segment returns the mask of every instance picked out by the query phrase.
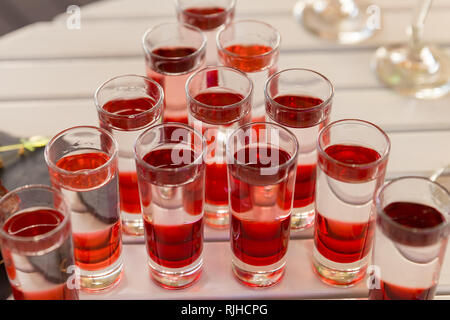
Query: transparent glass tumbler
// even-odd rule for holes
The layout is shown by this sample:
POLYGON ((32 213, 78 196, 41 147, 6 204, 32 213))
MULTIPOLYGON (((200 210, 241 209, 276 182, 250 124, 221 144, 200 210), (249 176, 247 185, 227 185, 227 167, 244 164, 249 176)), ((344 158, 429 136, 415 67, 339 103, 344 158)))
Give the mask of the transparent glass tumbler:
POLYGON ((236 0, 202 0, 194 2, 190 0, 175 0, 178 22, 185 23, 194 26, 202 30, 205 34, 207 38, 206 65, 217 65, 217 59, 216 38, 218 30, 232 21, 234 17, 235 11, 236 0))
POLYGON ((137 140, 135 144, 135 153, 139 185, 145 229, 145 237, 152 279, 161 286, 168 289, 180 289, 191 285, 200 277, 202 268, 204 195, 205 189, 205 165, 203 157, 206 144, 202 135, 186 125, 174 123, 167 123, 152 127, 143 133, 137 140))
POLYGON ((101 127, 111 133, 117 141, 118 145, 119 180, 120 202, 122 226, 124 233, 133 236, 142 236, 144 232, 141 211, 133 146, 138 136, 149 127, 162 122, 164 92, 162 87, 154 81, 146 77, 135 75, 123 75, 108 80, 98 88, 95 94, 95 102, 101 127))
POLYGON ((377 191, 383 185, 390 148, 390 142, 387 136, 380 128, 366 121, 349 119, 332 122, 320 132, 318 139, 318 164, 316 188, 313 261, 314 270, 323 282, 336 286, 347 287, 355 284, 363 278, 366 273, 373 241, 375 223, 374 200, 377 191))
POLYGON ((292 206, 295 182, 295 174, 297 165, 298 143, 294 135, 290 132, 277 124, 265 123, 250 123, 235 130, 229 138, 227 146, 227 159, 229 183, 229 196, 231 215, 231 233, 232 265, 234 274, 241 283, 253 287, 266 287, 278 283, 283 277, 286 264, 286 255, 288 247, 290 231, 290 218, 292 206))
POLYGON ((184 88, 187 80, 190 75, 204 66, 205 60, 206 44, 207 40, 205 35, 199 28, 187 24, 177 23, 163 23, 147 30, 143 37, 143 45, 145 56, 146 70, 147 76, 160 84, 164 91, 164 122, 173 122, 188 123, 187 114, 186 96, 184 92, 184 88))
POLYGON ((266 117, 268 122, 274 122, 289 128, 301 143, 299 151, 293 209, 291 215, 291 228, 298 231, 313 226, 315 214, 315 195, 317 152, 316 148, 319 131, 328 124, 334 92, 333 84, 324 76, 312 70, 296 68, 280 71, 269 78, 265 85, 266 117))
POLYGON ((67 203, 62 193, 55 189, 42 185, 30 185, 13 190, 0 199, 0 243, 5 266, 12 289, 14 300, 78 300, 78 281, 73 252, 70 213, 67 203))
POLYGON ((207 151, 205 155, 206 167, 205 214, 205 221, 209 226, 217 228, 225 228, 229 226, 228 179, 225 151, 226 139, 236 128, 251 121, 251 114, 252 82, 245 74, 236 69, 221 66, 219 67, 207 67, 196 72, 187 81, 186 88, 189 116, 189 125, 203 134, 207 143, 207 151))
POLYGON ((63 193, 67 200, 71 216, 75 261, 80 270, 81 289, 88 292, 96 292, 114 287, 121 279, 123 266, 122 257, 122 232, 120 214, 120 207, 118 175, 118 149, 117 142, 109 132, 101 128, 86 126, 80 126, 67 129, 54 136, 45 149, 44 153, 49 172, 52 185, 63 193))
POLYGON ((217 47, 220 64, 229 67, 235 68, 245 73, 253 82, 254 88, 252 102, 252 122, 261 122, 265 121, 264 92, 264 84, 269 77, 276 72, 281 38, 279 32, 269 24, 260 21, 252 20, 239 20, 231 23, 224 28, 220 30, 217 36, 217 47))
POLYGON ((440 185, 422 177, 402 177, 389 182, 380 190, 376 199, 377 216, 371 275, 368 282, 369 288, 369 299, 384 300, 426 300, 433 299, 438 282, 447 244, 450 209, 450 196, 448 191, 440 185))

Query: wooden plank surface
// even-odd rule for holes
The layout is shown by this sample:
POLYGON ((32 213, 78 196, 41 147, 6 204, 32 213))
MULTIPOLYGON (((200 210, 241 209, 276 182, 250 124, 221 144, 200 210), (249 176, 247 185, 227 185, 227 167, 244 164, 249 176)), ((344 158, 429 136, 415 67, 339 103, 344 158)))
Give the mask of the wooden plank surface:
MULTIPOLYGON (((142 55, 141 39, 146 29, 163 22, 177 21, 173 12, 167 17, 155 17, 147 19, 115 20, 92 20, 82 21, 81 30, 71 30, 67 29, 65 20, 58 20, 54 23, 42 22, 30 25, 0 38, 0 60, 65 58, 110 57, 134 57, 142 55)), ((303 29, 291 15, 270 15, 262 19, 278 29, 282 37, 281 48, 282 52, 296 51, 294 52, 333 50, 365 50, 372 51, 379 46, 386 43, 406 41, 406 28, 409 24, 411 19, 411 12, 399 10, 385 12, 383 16, 382 29, 372 38, 365 42, 352 46, 345 46, 316 38, 303 29)), ((424 35, 427 41, 435 42, 443 46, 450 46, 450 34, 446 32, 435 32, 435 30, 446 30, 450 11, 450 9, 432 11, 426 26, 424 35)))

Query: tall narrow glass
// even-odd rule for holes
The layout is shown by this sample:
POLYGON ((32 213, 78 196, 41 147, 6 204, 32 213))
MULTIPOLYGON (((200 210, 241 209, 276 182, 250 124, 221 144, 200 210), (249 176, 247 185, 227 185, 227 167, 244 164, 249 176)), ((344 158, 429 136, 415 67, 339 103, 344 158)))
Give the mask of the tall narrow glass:
POLYGON ((450 193, 440 185, 425 178, 417 177, 403 177, 394 180, 385 185, 380 191, 376 199, 377 217, 376 222, 375 241, 373 250, 372 269, 372 274, 369 280, 369 298, 380 300, 428 300, 433 299, 438 282, 447 244, 450 209, 450 193))
POLYGON ((249 78, 253 81, 254 87, 252 102, 252 122, 265 121, 264 92, 264 85, 267 79, 276 72, 279 50, 279 46, 281 37, 278 31, 270 25, 263 22, 252 20, 240 20, 232 23, 220 30, 217 36, 217 48, 219 56, 219 60, 222 65, 238 69, 246 73, 249 78))
POLYGON ((319 131, 328 124, 334 92, 333 86, 327 78, 319 73, 312 70, 295 68, 280 71, 268 79, 265 87, 266 113, 267 121, 274 122, 289 128, 295 135, 298 140, 302 142, 299 151, 293 209, 291 215, 291 228, 299 230, 311 227, 314 222, 315 212, 315 195, 317 152, 316 148, 319 131))
POLYGON ((380 128, 366 121, 349 119, 332 122, 320 132, 318 139, 318 164, 316 189, 313 261, 314 269, 323 282, 336 286, 347 287, 355 284, 363 278, 366 272, 373 241, 375 223, 374 200, 377 190, 383 185, 390 147, 390 142, 388 137, 380 128))
POLYGON ((286 254, 288 246, 290 230, 290 217, 293 199, 296 168, 297 164, 298 144, 297 140, 291 132, 276 124, 264 123, 250 123, 235 130, 231 135, 227 144, 227 158, 229 185, 229 197, 231 213, 231 233, 232 265, 234 274, 240 282, 253 287, 264 287, 274 285, 282 279, 286 263, 286 254))
POLYGON ((208 67, 198 71, 189 78, 186 85, 186 91, 189 114, 189 125, 203 134, 207 143, 207 151, 205 155, 206 167, 205 213, 205 222, 210 226, 218 228, 224 228, 229 226, 229 214, 227 169, 225 151, 226 140, 229 134, 238 127, 249 122, 251 118, 252 81, 243 73, 238 70, 226 67, 208 67))
POLYGON ((100 125, 114 136, 118 143, 119 151, 118 155, 119 167, 119 183, 122 229, 127 235, 142 236, 144 232, 139 196, 133 146, 135 140, 147 128, 162 121, 164 92, 159 84, 148 78, 136 75, 123 75, 108 80, 97 89, 94 98, 97 109, 100 125))
POLYGON ((167 123, 152 127, 139 136, 135 144, 135 153, 139 185, 145 228, 145 235, 151 275, 156 283, 167 289, 177 289, 184 288, 192 284, 200 277, 202 266, 204 193, 205 179, 205 166, 203 157, 206 144, 202 135, 186 125, 174 123, 167 123))
POLYGON ((67 129, 54 136, 45 149, 45 158, 48 168, 52 185, 61 191, 67 200, 71 214, 75 261, 80 270, 81 289, 90 292, 101 291, 114 286, 120 281, 122 273, 122 246, 118 176, 117 142, 110 133, 101 128, 86 126, 80 126, 67 129))
POLYGON ((12 289, 14 299, 19 300, 78 300, 78 282, 73 253, 70 215, 67 203, 62 193, 55 189, 42 185, 30 185, 13 190, 0 199, 0 243, 5 266, 12 289))
POLYGON ((202 30, 205 34, 207 38, 206 65, 217 65, 217 61, 216 38, 218 30, 225 25, 229 24, 234 19, 236 0, 202 0, 194 2, 190 0, 175 0, 178 21, 184 23, 194 26, 202 30))
POLYGON ((206 42, 206 37, 202 31, 198 28, 187 24, 177 23, 164 23, 147 30, 143 37, 143 46, 145 54, 146 70, 148 77, 153 79, 161 85, 164 91, 164 122, 176 122, 188 124, 186 98, 184 91, 185 84, 189 76, 204 65, 205 60, 206 42))

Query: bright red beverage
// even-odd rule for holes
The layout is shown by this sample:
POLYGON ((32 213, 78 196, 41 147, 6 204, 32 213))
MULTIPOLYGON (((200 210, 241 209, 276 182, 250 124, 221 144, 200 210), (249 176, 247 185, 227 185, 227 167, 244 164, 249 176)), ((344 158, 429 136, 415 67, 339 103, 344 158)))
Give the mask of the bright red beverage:
POLYGON ((267 81, 265 89, 266 115, 267 120, 289 128, 295 135, 301 146, 299 153, 293 208, 291 216, 291 229, 296 230, 301 230, 311 227, 314 222, 315 210, 314 206, 315 196, 317 153, 316 145, 319 132, 328 122, 328 117, 331 107, 333 92, 333 87, 329 80, 322 75, 312 70, 296 68, 284 70, 275 74, 267 81))
POLYGON ((0 200, 1 223, 0 238, 3 259, 12 289, 14 299, 19 300, 78 300, 78 289, 75 273, 70 218, 67 206, 61 193, 54 189, 44 186, 27 186, 12 191, 0 200))
POLYGON ((205 212, 206 222, 210 227, 223 228, 229 226, 228 191, 228 185, 227 168, 225 158, 225 140, 229 132, 250 121, 250 115, 251 105, 250 94, 252 86, 251 82, 242 72, 224 67, 209 67, 195 73, 187 85, 187 93, 189 113, 189 124, 202 133, 207 140, 206 169, 205 212))
POLYGON ((144 37, 144 49, 146 53, 146 71, 148 76, 160 84, 164 91, 164 122, 173 122, 188 123, 186 97, 184 93, 184 88, 187 80, 190 75, 204 64, 206 47, 206 39, 202 32, 198 28, 187 25, 175 23, 168 23, 159 25, 147 31, 144 37))
POLYGON ((157 283, 166 288, 180 288, 185 287, 193 283, 201 273, 203 241, 204 172, 204 164, 202 160, 202 141, 201 136, 196 136, 197 141, 192 141, 193 145, 184 139, 190 140, 192 129, 184 125, 167 123, 163 125, 153 127, 143 134, 136 142, 137 165, 140 194, 142 201, 146 243, 152 277, 157 283), (146 140, 146 134, 151 134, 154 141, 146 140), (192 147, 200 142, 200 148, 192 147))
MULTIPOLYGON (((250 286, 265 286, 274 284, 280 280, 283 273, 290 232, 290 214, 292 205, 296 163, 296 150, 281 149, 276 145, 266 144, 254 145, 250 141, 262 135, 269 134, 266 130, 275 130, 279 128, 264 124, 255 127, 256 131, 251 133, 248 145, 238 149, 228 161, 231 219, 231 245, 233 253, 233 266, 235 274, 241 281, 250 286), (267 283, 254 279, 254 272, 260 276, 267 273, 267 283), (267 270, 267 266, 273 266, 272 270, 267 270)), ((232 134, 229 149, 234 141, 244 141, 232 134)), ((296 141, 294 136, 290 136, 294 149, 296 141)), ((286 140, 290 137, 286 136, 278 137, 282 140, 286 140)), ((281 140, 280 145, 289 146, 281 140)), ((237 134, 245 134, 244 130, 237 134)))
POLYGON ((254 84, 252 114, 252 122, 260 122, 265 120, 264 99, 264 85, 268 78, 276 72, 279 50, 280 36, 277 30, 271 26, 262 22, 249 20, 241 20, 230 24, 220 31, 217 37, 218 54, 219 60, 222 65, 234 68, 246 73, 248 77, 252 80, 254 84))
POLYGON ((193 2, 189 0, 177 0, 176 3, 177 15, 178 21, 198 28, 204 32, 207 38, 206 63, 208 65, 217 65, 217 57, 216 38, 219 28, 230 23, 234 17, 236 0, 205 0, 193 2))
POLYGON ((115 285, 120 279, 122 272, 122 236, 120 214, 117 150, 117 143, 107 131, 96 127, 74 127, 61 132, 52 139, 46 149, 45 154, 52 184, 64 194, 68 200, 71 216, 75 261, 80 270, 82 288, 87 291, 99 291, 115 285))
POLYGON ((349 286, 353 285, 362 279, 366 273, 369 257, 372 247, 375 229, 373 203, 376 192, 383 184, 389 146, 389 141, 381 130, 369 123, 358 120, 342 120, 333 123, 323 129, 319 136, 319 149, 315 205, 316 209, 314 232, 314 239, 313 262, 316 272, 324 282, 338 286, 349 286))
MULTIPOLYGON (((84 270, 100 270, 106 268, 116 262, 121 253, 121 239, 120 220, 115 209, 117 203, 110 206, 107 202, 113 202, 117 201, 116 189, 112 184, 117 183, 117 179, 111 180, 97 190, 89 190, 105 183, 109 177, 105 175, 106 172, 101 171, 97 174, 93 174, 89 179, 83 179, 77 178, 64 181, 67 189, 66 193, 73 192, 68 189, 77 190, 81 204, 85 208, 73 213, 73 223, 80 228, 73 232, 74 252, 77 265, 84 270), (87 223, 88 217, 77 216, 80 214, 85 214, 83 210, 90 211, 96 224, 82 226, 78 224, 85 224, 84 219, 87 223), (105 192, 106 194, 100 196, 100 192, 105 192), (86 194, 79 194, 85 190, 86 194), (102 203, 102 199, 107 203, 102 203), (99 198, 95 199, 96 194, 99 198)), ((61 169, 72 172, 96 169, 105 164, 109 159, 108 154, 98 153, 87 153, 68 156, 62 158, 55 164, 61 169)), ((61 180, 61 177, 54 177, 55 180, 61 180)), ((51 173, 58 175, 55 171, 51 173)))
MULTIPOLYGON (((447 224, 447 219, 436 207, 416 202, 403 201, 393 193, 392 186, 396 183, 399 188, 407 185, 399 185, 409 178, 403 178, 393 182, 382 190, 379 204, 383 205, 386 195, 384 191, 389 192, 393 201, 385 206, 382 213, 377 217, 377 235, 376 246, 374 250, 374 258, 380 264, 378 268, 383 268, 383 272, 374 273, 374 282, 370 288, 369 299, 380 300, 428 300, 433 299, 436 290, 438 277, 434 274, 439 271, 439 260, 442 259, 443 251, 441 251, 442 242, 445 238, 439 229, 447 224), (382 254, 389 255, 391 259, 383 258, 382 254)), ((409 186, 419 189, 415 191, 424 195, 425 190, 421 190, 419 183, 427 185, 426 179, 416 178, 416 181, 410 180, 409 186)), ((435 192, 436 196, 441 191, 436 188, 435 192)), ((441 199, 445 200, 445 196, 441 199)))
POLYGON ((119 150, 119 183, 120 205, 123 231, 127 234, 136 236, 143 235, 143 224, 141 216, 141 210, 134 156, 132 148, 137 136, 150 126, 160 122, 162 118, 163 94, 162 88, 155 82, 144 77, 130 75, 114 78, 108 81, 99 88, 96 93, 96 100, 100 126, 110 132, 118 142, 119 150))

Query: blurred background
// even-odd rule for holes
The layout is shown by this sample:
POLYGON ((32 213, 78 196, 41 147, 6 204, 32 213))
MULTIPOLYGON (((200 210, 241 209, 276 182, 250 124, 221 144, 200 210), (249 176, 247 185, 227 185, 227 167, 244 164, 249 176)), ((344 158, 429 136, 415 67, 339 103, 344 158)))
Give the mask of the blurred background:
POLYGON ((81 6, 90 3, 100 1, 98 0, 38 0, 40 1, 32 0, 0 0, 0 36, 15 30, 26 25, 39 21, 47 21, 52 19, 57 15, 66 11, 66 8, 70 5, 77 5, 81 6))

